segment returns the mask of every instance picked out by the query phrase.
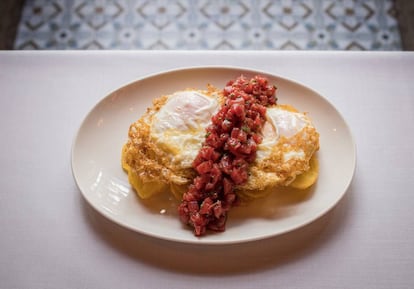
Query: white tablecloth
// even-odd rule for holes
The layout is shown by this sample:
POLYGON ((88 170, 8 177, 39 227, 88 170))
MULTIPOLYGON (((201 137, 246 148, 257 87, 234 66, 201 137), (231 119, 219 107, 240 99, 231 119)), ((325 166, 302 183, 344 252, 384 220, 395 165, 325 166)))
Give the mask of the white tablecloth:
POLYGON ((89 288, 315 288, 414 288, 414 54, 406 52, 233 52, 148 52, 0 52, 0 134, 0 288, 89 288), (346 119, 355 138, 357 149, 357 167, 354 179, 344 199, 328 214, 309 225, 290 233, 261 241, 225 246, 200 246, 163 241, 129 231, 111 222, 92 209, 82 197, 72 177, 70 160, 72 141, 81 122, 87 113, 99 100, 118 87, 149 74, 176 68, 202 65, 229 65, 257 69, 295 80, 314 89, 330 100, 346 119))

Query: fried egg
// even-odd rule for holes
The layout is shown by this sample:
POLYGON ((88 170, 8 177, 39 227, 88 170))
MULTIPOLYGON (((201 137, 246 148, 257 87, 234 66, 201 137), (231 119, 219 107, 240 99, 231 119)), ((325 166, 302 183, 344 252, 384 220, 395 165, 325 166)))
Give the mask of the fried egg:
MULTIPOLYGON (((210 86, 206 91, 188 89, 158 98, 140 119, 130 126, 127 143, 123 146, 122 157, 122 166, 128 173, 129 181, 141 198, 148 198, 157 193, 164 191, 171 191, 179 200, 195 176, 192 164, 205 139, 205 128, 210 124, 212 116, 219 110, 223 100, 222 92, 210 86)), ((258 147, 256 160, 250 165, 248 182, 236 188, 236 192, 243 198, 256 198, 267 194, 269 190, 278 186, 288 186, 299 176, 310 170, 310 161, 315 152, 319 149, 319 135, 308 116, 287 105, 276 105, 267 108, 265 124, 262 131, 263 141, 258 147)), ((314 183, 317 178, 303 182, 299 188, 304 188, 314 183)))
POLYGON ((147 109, 146 113, 136 122, 131 125, 129 130, 128 141, 123 147, 122 160, 122 166, 128 173, 129 181, 141 198, 147 198, 161 191, 170 190, 177 198, 181 198, 182 193, 186 190, 190 182, 194 178, 195 174, 192 168, 192 163, 201 147, 205 137, 205 128, 209 125, 211 117, 220 107, 222 96, 215 88, 209 87, 207 91, 194 90, 190 89, 176 92, 170 95, 163 96, 155 100, 152 107, 147 109))
POLYGON ((277 186, 286 186, 291 185, 296 188, 305 189, 312 185, 316 181, 317 175, 317 163, 316 159, 311 162, 312 158, 319 147, 319 135, 310 119, 306 114, 298 112, 296 109, 288 105, 277 105, 272 107, 268 107, 266 113, 267 120, 262 131, 263 141, 258 147, 257 156, 255 162, 251 165, 249 173, 249 178, 246 184, 237 188, 241 196, 245 198, 254 198, 261 197, 269 193, 277 186), (307 175, 302 177, 302 183, 294 183, 296 177, 305 174, 307 175))

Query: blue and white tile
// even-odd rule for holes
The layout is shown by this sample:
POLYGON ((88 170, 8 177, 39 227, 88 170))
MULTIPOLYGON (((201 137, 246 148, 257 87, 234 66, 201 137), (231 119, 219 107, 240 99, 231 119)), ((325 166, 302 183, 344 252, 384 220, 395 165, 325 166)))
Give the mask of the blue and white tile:
POLYGON ((202 1, 184 0, 27 0, 23 12, 15 44, 15 49, 256 49, 302 49, 345 50, 350 49, 373 50, 401 50, 401 42, 392 0, 239 0, 202 1))

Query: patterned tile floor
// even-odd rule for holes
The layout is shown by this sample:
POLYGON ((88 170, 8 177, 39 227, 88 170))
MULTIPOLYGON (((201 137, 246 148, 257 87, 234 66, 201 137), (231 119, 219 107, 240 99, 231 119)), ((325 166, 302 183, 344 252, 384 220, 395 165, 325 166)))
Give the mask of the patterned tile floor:
POLYGON ((348 50, 401 50, 401 42, 393 0, 292 0, 223 0, 217 1, 171 0, 26 0, 15 43, 15 49, 243 49, 259 49, 348 50))

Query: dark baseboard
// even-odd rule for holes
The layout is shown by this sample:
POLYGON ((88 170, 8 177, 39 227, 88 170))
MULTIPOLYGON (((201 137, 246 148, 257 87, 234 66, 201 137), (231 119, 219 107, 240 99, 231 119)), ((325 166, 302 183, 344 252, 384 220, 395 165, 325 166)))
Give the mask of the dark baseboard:
POLYGON ((410 0, 395 0, 395 7, 397 14, 397 16, 401 38, 402 46, 403 50, 407 50, 412 51, 414 50, 414 1, 410 0))
POLYGON ((22 9, 24 5, 25 0, 1 0, 0 3, 0 50, 9 50, 13 49, 14 43, 16 36, 17 30, 21 15, 22 9))

